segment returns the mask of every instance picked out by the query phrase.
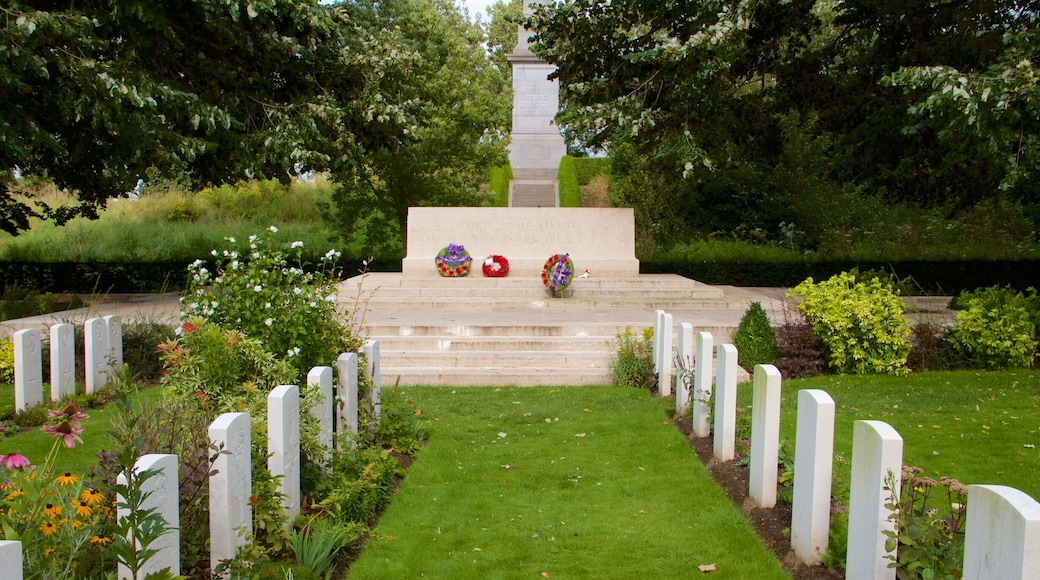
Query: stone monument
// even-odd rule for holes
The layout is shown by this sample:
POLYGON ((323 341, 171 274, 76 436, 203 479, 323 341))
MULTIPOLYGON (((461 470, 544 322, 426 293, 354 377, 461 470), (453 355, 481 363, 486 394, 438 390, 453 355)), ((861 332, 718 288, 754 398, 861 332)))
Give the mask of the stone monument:
MULTIPOLYGON (((555 207, 559 205, 557 175, 560 160, 566 153, 566 146, 558 128, 552 123, 559 109, 559 88, 556 80, 549 80, 548 76, 556 70, 554 66, 542 60, 531 51, 528 39, 532 34, 521 23, 518 27, 518 42, 512 53, 506 56, 512 68, 513 86, 513 102, 511 144, 509 148, 509 157, 514 179, 510 184, 510 207, 555 207)), ((537 2, 525 4, 524 15, 532 15, 537 2)))

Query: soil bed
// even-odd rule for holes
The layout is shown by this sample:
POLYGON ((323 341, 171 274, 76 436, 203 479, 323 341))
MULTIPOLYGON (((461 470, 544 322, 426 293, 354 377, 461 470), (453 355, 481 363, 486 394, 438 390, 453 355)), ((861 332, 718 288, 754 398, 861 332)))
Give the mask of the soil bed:
POLYGON ((790 543, 790 529, 792 506, 783 502, 770 509, 756 508, 749 496, 749 468, 730 462, 720 462, 714 457, 711 437, 699 438, 692 435, 692 420, 688 417, 674 419, 675 426, 681 431, 700 460, 704 464, 718 484, 743 514, 750 519, 762 540, 792 577, 796 580, 842 580, 844 576, 823 566, 808 566, 802 563, 796 558, 790 543))

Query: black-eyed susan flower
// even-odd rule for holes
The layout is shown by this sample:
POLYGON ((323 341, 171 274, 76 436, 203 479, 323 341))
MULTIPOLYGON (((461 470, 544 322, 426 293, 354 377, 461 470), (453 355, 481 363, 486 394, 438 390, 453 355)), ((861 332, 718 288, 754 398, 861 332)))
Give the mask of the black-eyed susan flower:
POLYGON ((81 500, 75 504, 75 509, 77 516, 87 518, 92 515, 92 510, 90 505, 86 500, 81 500))
POLYGON ((58 531, 57 525, 53 522, 48 521, 41 524, 39 529, 42 531, 45 536, 50 536, 54 534, 58 531))
POLYGON ((48 503, 44 507, 44 511, 48 518, 54 518, 62 514, 62 506, 48 503))
POLYGON ((57 477, 56 480, 58 484, 62 487, 75 484, 79 481, 80 477, 70 472, 65 472, 64 474, 57 477))
POLYGON ((88 488, 83 491, 80 496, 81 500, 92 506, 100 504, 104 501, 104 494, 93 488, 88 488))
POLYGON ((93 544, 100 545, 107 545, 113 542, 111 537, 100 535, 92 536, 89 541, 93 544))

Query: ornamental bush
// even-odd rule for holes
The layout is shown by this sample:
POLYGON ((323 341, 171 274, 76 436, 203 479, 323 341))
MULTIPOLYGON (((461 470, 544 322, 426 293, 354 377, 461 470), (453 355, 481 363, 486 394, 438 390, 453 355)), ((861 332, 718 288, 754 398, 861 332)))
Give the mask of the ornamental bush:
POLYGON ((947 340, 956 353, 964 357, 969 365, 983 367, 1030 367, 1034 363, 1037 347, 1036 333, 1037 319, 1040 314, 1040 301, 1034 288, 1030 288, 1025 294, 1007 287, 994 286, 960 294, 953 304, 960 309, 955 317, 959 324, 949 331, 947 340))
POLYGON ((732 338, 734 346, 738 349, 738 361, 743 368, 751 372, 756 364, 772 364, 777 360, 779 353, 776 344, 776 334, 760 302, 753 302, 743 316, 732 338))
POLYGON ((910 347, 910 326, 903 316, 905 308, 896 291, 876 277, 858 282, 854 273, 842 272, 818 284, 810 277, 790 291, 788 296, 799 296, 803 298, 798 307, 822 342, 824 354, 830 367, 840 373, 879 373, 902 374, 907 372, 906 362, 910 347))
POLYGON ((12 383, 14 379, 14 349, 12 340, 0 339, 0 383, 12 383))
POLYGON ((226 329, 234 329, 260 341, 267 351, 290 362, 301 377, 314 366, 332 366, 340 353, 358 351, 361 340, 353 333, 346 315, 336 310, 338 271, 334 263, 340 254, 332 249, 321 258, 319 268, 313 273, 304 272, 301 259, 303 242, 295 241, 279 250, 270 236, 278 231, 273 225, 266 234, 250 236, 245 245, 238 244, 234 238, 226 238, 230 246, 221 252, 212 251, 216 264, 216 273, 211 272, 200 259, 189 266, 190 277, 186 294, 182 301, 182 319, 201 316, 226 329))
POLYGON ((611 346, 610 368, 613 374, 614 384, 618 386, 646 388, 654 391, 656 384, 653 369, 653 355, 652 348, 653 328, 647 328, 639 335, 634 334, 629 327, 625 331, 617 334, 611 346))

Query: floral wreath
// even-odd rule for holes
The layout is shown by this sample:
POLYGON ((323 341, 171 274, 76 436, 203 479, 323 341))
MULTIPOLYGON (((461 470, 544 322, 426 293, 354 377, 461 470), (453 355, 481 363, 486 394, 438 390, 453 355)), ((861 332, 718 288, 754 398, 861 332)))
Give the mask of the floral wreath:
POLYGON ((462 245, 456 245, 452 243, 440 251, 435 258, 435 263, 438 270, 441 275, 447 277, 459 277, 466 276, 469 272, 472 259, 469 254, 462 245))
POLYGON ((542 282, 548 290, 551 295, 555 297, 565 289, 567 288, 573 278, 574 270, 574 266, 573 262, 569 257, 569 253, 564 254, 556 254, 552 256, 544 263, 541 273, 542 282))
POLYGON ((505 257, 498 255, 491 255, 486 258, 483 264, 482 268, 484 276, 493 278, 504 277, 509 273, 509 264, 505 257))

